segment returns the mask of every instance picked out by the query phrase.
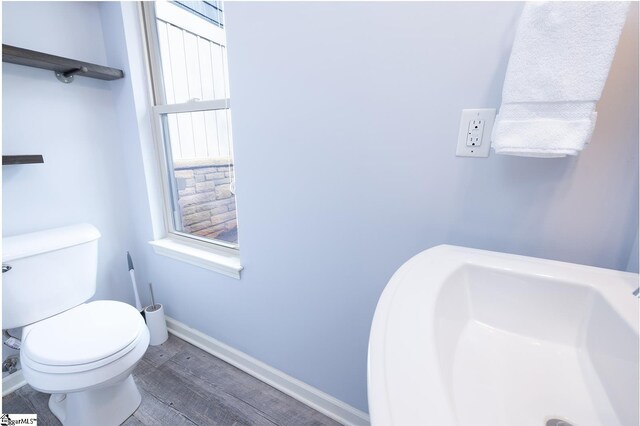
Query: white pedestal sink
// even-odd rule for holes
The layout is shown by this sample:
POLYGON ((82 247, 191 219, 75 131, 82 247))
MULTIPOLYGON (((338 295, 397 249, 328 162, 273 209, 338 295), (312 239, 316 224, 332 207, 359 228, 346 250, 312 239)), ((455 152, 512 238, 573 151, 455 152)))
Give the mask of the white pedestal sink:
POLYGON ((372 326, 369 349, 369 407, 373 426, 396 425, 492 425, 544 426, 549 425, 637 425, 639 392, 638 347, 639 300, 632 293, 638 286, 638 274, 452 246, 439 246, 418 254, 402 266, 391 279, 379 300, 372 326))

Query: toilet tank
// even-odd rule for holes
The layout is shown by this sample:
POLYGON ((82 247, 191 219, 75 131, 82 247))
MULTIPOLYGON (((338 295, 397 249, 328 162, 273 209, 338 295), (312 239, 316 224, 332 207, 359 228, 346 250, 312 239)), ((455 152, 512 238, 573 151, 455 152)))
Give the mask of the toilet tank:
POLYGON ((12 268, 2 274, 2 328, 7 329, 21 327, 57 314, 85 302, 95 293, 97 268, 98 240, 101 235, 97 228, 89 224, 75 225, 3 238, 2 251, 2 264, 12 268))

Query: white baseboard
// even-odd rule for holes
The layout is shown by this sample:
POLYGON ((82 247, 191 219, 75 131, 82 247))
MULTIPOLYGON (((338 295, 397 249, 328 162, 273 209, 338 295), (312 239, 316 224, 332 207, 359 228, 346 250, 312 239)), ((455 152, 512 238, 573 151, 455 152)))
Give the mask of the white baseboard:
POLYGON ((329 417, 347 426, 364 426, 370 424, 369 416, 365 413, 315 388, 280 371, 256 359, 172 318, 166 317, 169 332, 182 339, 238 368, 329 417))
POLYGON ((23 386, 27 384, 25 380, 21 370, 19 370, 2 378, 2 395, 3 397, 13 392, 23 386))

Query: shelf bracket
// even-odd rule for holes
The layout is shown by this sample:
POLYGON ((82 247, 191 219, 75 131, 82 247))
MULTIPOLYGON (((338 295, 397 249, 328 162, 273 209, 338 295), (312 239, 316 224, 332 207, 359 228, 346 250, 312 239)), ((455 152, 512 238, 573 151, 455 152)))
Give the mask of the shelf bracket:
POLYGON ((83 66, 81 67, 72 69, 68 71, 64 72, 60 72, 56 71, 54 72, 58 80, 66 84, 73 82, 75 75, 81 73, 87 73, 88 71, 87 67, 83 66))

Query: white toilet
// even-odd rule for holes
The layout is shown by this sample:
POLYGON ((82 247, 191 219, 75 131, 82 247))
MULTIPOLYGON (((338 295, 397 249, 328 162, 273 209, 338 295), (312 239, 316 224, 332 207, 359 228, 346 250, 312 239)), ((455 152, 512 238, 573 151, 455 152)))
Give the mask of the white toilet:
POLYGON ((36 390, 51 394, 49 408, 64 425, 81 426, 89 425, 104 426, 121 424, 136 410, 142 399, 130 374, 147 349, 149 342, 149 332, 140 314, 130 305, 115 301, 97 301, 84 303, 95 294, 99 231, 93 225, 83 224, 3 238, 2 329, 23 327, 20 359, 24 376, 28 384, 36 390))

